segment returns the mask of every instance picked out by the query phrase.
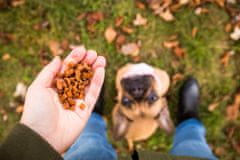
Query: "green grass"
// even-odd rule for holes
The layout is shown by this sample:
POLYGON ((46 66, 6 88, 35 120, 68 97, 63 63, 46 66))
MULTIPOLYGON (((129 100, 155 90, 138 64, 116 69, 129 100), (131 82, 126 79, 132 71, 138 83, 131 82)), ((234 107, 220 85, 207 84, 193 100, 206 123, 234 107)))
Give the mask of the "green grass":
MULTIPOLYGON (((15 38, 13 42, 3 43, 0 39, 0 58, 5 53, 11 54, 11 59, 7 61, 0 60, 0 91, 2 94, 0 102, 0 109, 7 110, 9 119, 5 123, 0 117, 0 141, 2 141, 12 127, 16 124, 20 117, 9 106, 9 102, 13 100, 13 94, 17 82, 23 82, 29 85, 43 65, 40 62, 40 50, 46 50, 46 58, 50 60, 52 57, 48 48, 48 41, 55 40, 61 41, 66 38, 71 44, 85 44, 86 48, 91 48, 96 50, 107 58, 108 62, 106 82, 106 114, 110 125, 111 119, 110 113, 115 102, 116 91, 114 89, 115 73, 119 67, 129 62, 132 62, 131 58, 124 56, 116 49, 114 44, 108 44, 104 38, 104 30, 109 26, 114 24, 114 20, 119 16, 124 16, 125 19, 123 25, 127 25, 131 26, 136 14, 140 13, 148 19, 148 24, 143 27, 134 27, 134 33, 127 35, 127 41, 132 42, 141 41, 142 45, 140 52, 141 61, 145 62, 165 70, 171 75, 179 72, 185 76, 194 75, 200 82, 202 91, 201 112, 202 119, 207 128, 207 139, 213 148, 223 144, 227 151, 227 155, 223 155, 222 159, 233 159, 237 154, 228 142, 223 130, 228 123, 225 118, 225 111, 227 104, 232 103, 232 97, 240 83, 239 70, 239 57, 240 47, 239 42, 232 43, 228 39, 228 34, 224 32, 224 26, 229 19, 228 15, 221 9, 214 5, 205 6, 211 10, 209 14, 198 16, 194 15, 194 10, 190 8, 183 8, 176 15, 176 21, 168 23, 156 16, 149 10, 140 10, 136 8, 133 0, 98 0, 92 1, 86 0, 78 1, 74 0, 64 1, 51 0, 47 1, 42 1, 32 0, 17 8, 2 9, 0 12, 0 32, 9 33, 13 34, 15 38), (86 28, 86 20, 76 20, 77 15, 88 11, 102 11, 105 15, 105 19, 95 25, 97 33, 89 33, 86 28), (172 52, 164 48, 162 44, 170 35, 178 35, 180 42, 187 52, 186 56, 181 59, 176 58, 172 52), (230 45, 237 52, 231 59, 228 67, 223 67, 220 63, 220 57, 230 45), (32 26, 47 20, 50 24, 50 29, 45 28, 39 31, 34 30, 32 26), (218 108, 212 112, 208 111, 207 106, 215 101, 219 101, 220 103, 218 108), (191 35, 192 27, 197 27, 199 31, 194 39, 191 35), (80 37, 80 41, 73 38, 77 35, 80 37), (223 100, 223 97, 228 95, 229 98, 223 100), (178 65, 173 65, 172 62, 178 62, 178 65)), ((152 150, 164 152, 168 151, 171 146, 172 138, 160 131, 153 135, 149 140, 137 144, 137 147, 152 150)), ((177 99, 177 93, 182 80, 170 88, 168 95, 170 109, 172 112, 173 119, 176 111, 177 99)), ((115 147, 124 155, 127 147, 125 141, 113 142, 115 147)), ((65 51, 64 56, 70 51, 65 51)), ((235 123, 240 124, 239 120, 235 123)))

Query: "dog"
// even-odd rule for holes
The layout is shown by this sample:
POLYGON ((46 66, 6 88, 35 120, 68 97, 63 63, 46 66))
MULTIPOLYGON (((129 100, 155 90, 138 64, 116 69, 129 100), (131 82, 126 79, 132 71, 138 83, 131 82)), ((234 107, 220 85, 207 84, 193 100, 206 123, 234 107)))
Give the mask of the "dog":
POLYGON ((170 85, 170 80, 168 74, 164 71, 160 69, 156 68, 144 63, 140 63, 136 64, 128 64, 119 69, 117 73, 116 80, 117 98, 117 102, 113 109, 112 113, 113 125, 113 135, 114 139, 118 140, 124 137, 127 141, 130 152, 134 150, 134 141, 138 141, 145 140, 151 136, 156 130, 159 127, 163 129, 168 133, 170 133, 174 130, 174 126, 171 118, 169 112, 166 98, 164 97, 167 92, 170 85))

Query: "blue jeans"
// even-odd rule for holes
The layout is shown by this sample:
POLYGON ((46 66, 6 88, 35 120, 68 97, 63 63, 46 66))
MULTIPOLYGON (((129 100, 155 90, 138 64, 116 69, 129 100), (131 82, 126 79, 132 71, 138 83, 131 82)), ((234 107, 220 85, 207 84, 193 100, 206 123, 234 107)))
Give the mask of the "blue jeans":
POLYGON ((205 136, 205 129, 202 123, 196 119, 191 119, 184 121, 179 124, 179 125, 176 129, 176 134, 175 132, 173 147, 170 152, 170 154, 174 155, 183 156, 189 156, 193 157, 204 158, 212 160, 216 160, 217 159, 213 154, 206 141, 205 136))
POLYGON ((116 152, 108 142, 106 134, 106 124, 103 119, 99 114, 93 113, 92 114, 84 130, 73 145, 71 146, 64 156, 64 160, 116 160, 117 158, 116 152))
MULTIPOLYGON (((107 140, 106 131, 106 125, 104 121, 101 116, 93 112, 84 130, 73 145, 69 149, 64 156, 64 160, 116 160, 117 158, 116 152, 114 150, 107 140)), ((205 129, 201 122, 195 119, 190 119, 183 122, 177 127, 174 139, 173 147, 169 153, 173 155, 194 157, 205 158, 212 160, 216 160, 216 158, 211 151, 205 139, 205 129)))

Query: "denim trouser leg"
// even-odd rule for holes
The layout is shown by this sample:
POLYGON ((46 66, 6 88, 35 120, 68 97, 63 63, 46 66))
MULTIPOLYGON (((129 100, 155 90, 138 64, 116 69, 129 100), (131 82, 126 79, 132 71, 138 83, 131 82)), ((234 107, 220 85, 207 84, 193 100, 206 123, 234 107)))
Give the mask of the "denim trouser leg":
POLYGON ((64 156, 64 160, 116 160, 117 158, 115 150, 112 147, 108 142, 106 134, 106 125, 104 121, 101 116, 93 112, 84 130, 75 142, 69 149, 64 156))
POLYGON ((205 129, 202 123, 196 119, 189 119, 179 124, 176 130, 175 136, 174 139, 173 147, 170 152, 172 155, 185 156, 195 157, 202 158, 206 158, 211 160, 215 160, 217 159, 213 154, 206 141, 205 136, 205 129))

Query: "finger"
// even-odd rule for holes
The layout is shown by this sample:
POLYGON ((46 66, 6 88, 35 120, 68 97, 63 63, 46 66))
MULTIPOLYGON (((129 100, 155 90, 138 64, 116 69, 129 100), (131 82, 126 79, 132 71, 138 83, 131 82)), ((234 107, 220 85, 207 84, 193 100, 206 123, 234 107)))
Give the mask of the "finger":
POLYGON ((90 65, 91 65, 96 61, 97 57, 97 52, 93 50, 89 50, 88 49, 87 54, 84 60, 82 61, 85 62, 90 65))
POLYGON ((102 56, 98 56, 97 59, 93 65, 93 68, 94 70, 99 67, 105 67, 106 65, 106 59, 102 56))
POLYGON ((92 80, 89 87, 88 91, 86 95, 85 100, 86 103, 89 108, 87 109, 90 111, 92 111, 100 93, 102 86, 104 82, 105 74, 105 69, 102 67, 96 69, 92 80))
POLYGON ((54 58, 48 65, 44 67, 40 73, 39 73, 37 77, 33 83, 46 87, 51 87, 53 79, 54 79, 57 74, 60 70, 61 66, 61 61, 60 56, 59 58, 58 56, 54 58))
POLYGON ((84 46, 80 46, 82 47, 78 47, 72 50, 70 54, 66 57, 63 63, 62 70, 61 68, 61 73, 63 73, 66 69, 69 63, 75 64, 79 62, 84 59, 84 58, 86 55, 86 50, 84 46))

